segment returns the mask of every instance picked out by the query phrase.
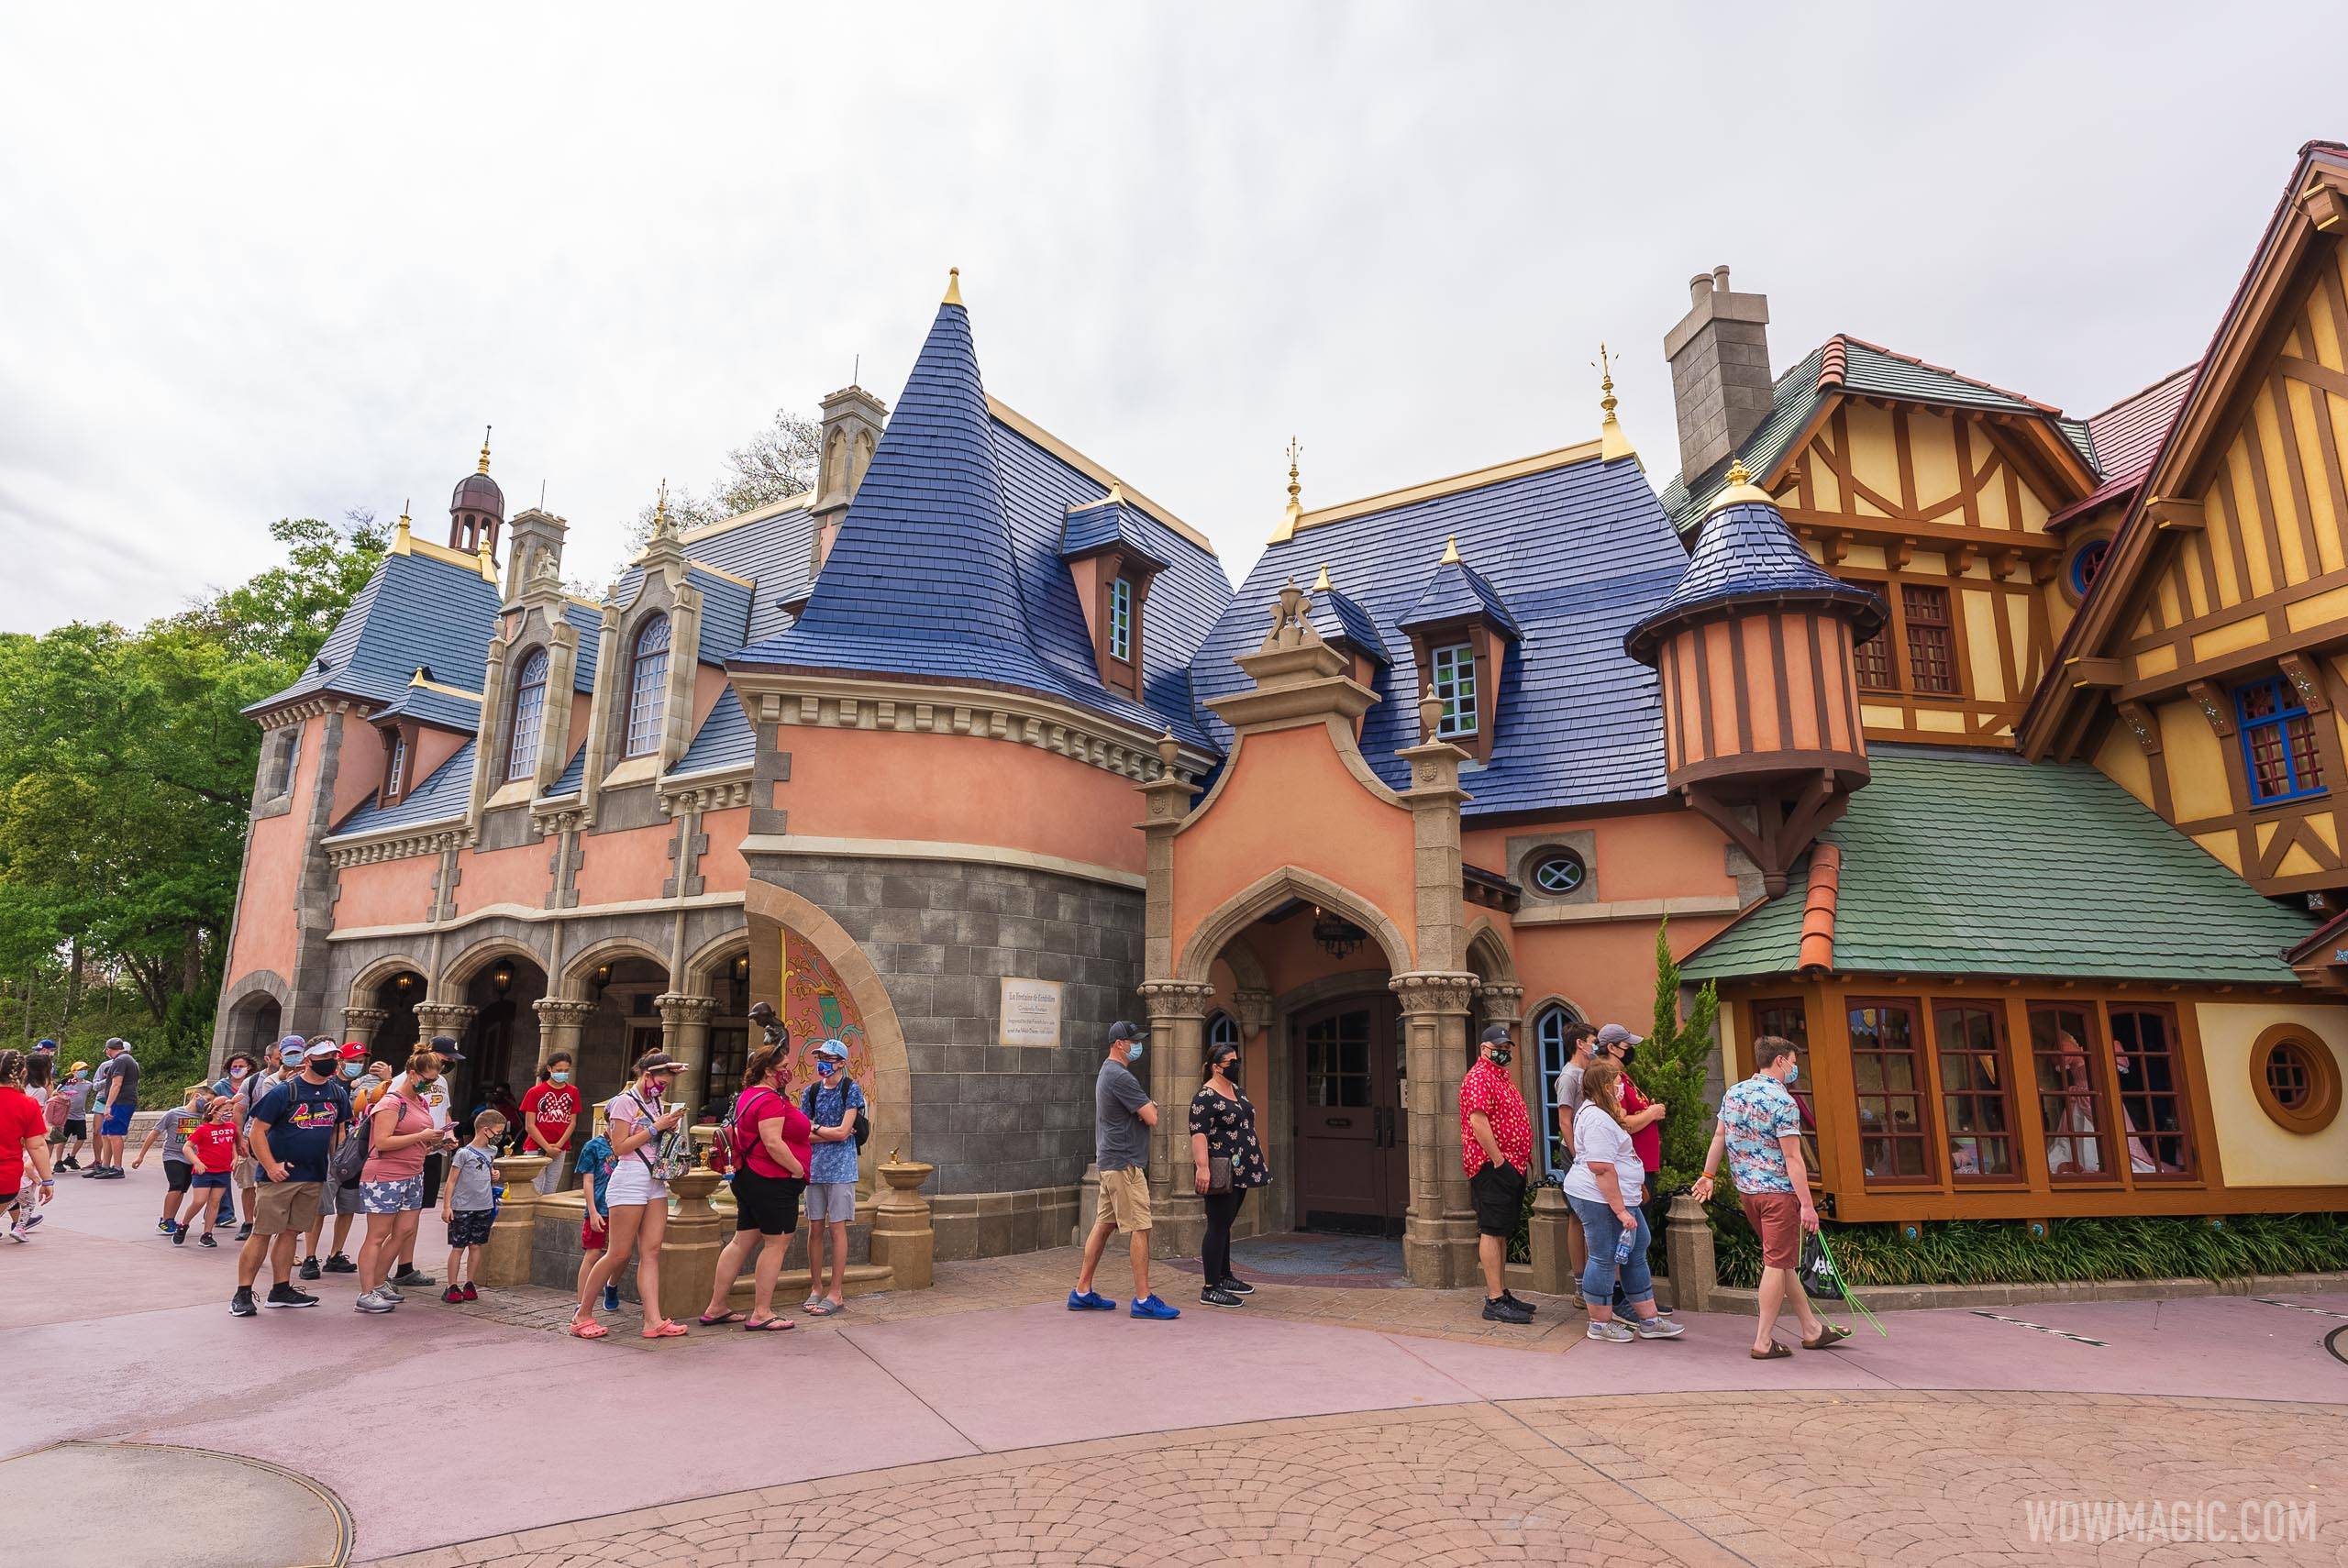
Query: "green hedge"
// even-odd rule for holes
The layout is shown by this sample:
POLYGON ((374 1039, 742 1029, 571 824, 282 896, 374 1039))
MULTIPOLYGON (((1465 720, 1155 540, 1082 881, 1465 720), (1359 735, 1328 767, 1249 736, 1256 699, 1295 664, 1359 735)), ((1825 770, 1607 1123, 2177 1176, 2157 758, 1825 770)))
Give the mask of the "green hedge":
MULTIPOLYGON (((2020 1220, 1923 1221, 1912 1240, 1895 1223, 1827 1224, 1826 1237, 1853 1286, 1939 1284, 2037 1283, 2198 1277, 2214 1282, 2256 1275, 2348 1270, 2348 1214, 2237 1215, 2217 1222, 2199 1217, 2122 1217, 2049 1220, 2043 1236, 2036 1236, 2020 1220)), ((1739 1210, 1717 1203, 1711 1207, 1718 1277, 1722 1286, 1750 1287, 1757 1284, 1760 1269, 1758 1240, 1739 1210)))

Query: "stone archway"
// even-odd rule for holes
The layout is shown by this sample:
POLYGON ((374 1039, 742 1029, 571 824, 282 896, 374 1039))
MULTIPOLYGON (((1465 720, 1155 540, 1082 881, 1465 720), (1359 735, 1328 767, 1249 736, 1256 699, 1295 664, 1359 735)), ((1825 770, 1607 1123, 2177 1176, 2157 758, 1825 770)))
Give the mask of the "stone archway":
POLYGON ((1196 925, 1169 979, 1180 986, 1205 985, 1212 964, 1237 934, 1257 920, 1292 900, 1331 909, 1367 932, 1383 951, 1390 973, 1410 974, 1414 967, 1412 945, 1394 920, 1370 900, 1324 876, 1290 865, 1277 868, 1232 896, 1196 925))
POLYGON ((227 1055, 239 1049, 253 1053, 258 1059, 266 1047, 272 1044, 286 1023, 292 995, 290 985, 272 969, 249 972, 224 992, 217 1009, 209 1072, 217 1075, 227 1055))
POLYGON ((869 1103, 874 1133, 860 1160, 859 1181, 869 1186, 875 1165, 899 1153, 919 1159, 922 1151, 913 1141, 911 1072, 906 1039, 892 1000, 879 972, 847 930, 817 905, 794 890, 753 878, 746 889, 753 999, 781 1007, 782 932, 811 945, 826 964, 853 1004, 862 1026, 869 1062, 863 1087, 869 1103))

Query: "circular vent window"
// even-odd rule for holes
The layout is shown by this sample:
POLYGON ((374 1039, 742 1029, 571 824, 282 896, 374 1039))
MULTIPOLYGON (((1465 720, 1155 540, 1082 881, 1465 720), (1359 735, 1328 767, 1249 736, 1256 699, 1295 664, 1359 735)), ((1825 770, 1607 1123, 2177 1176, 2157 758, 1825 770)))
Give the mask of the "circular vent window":
POLYGON ((1570 849, 1545 851, 1535 861, 1532 872, 1533 882, 1540 891, 1555 896, 1569 894, 1578 889, 1587 878, 1587 867, 1580 856, 1570 849))

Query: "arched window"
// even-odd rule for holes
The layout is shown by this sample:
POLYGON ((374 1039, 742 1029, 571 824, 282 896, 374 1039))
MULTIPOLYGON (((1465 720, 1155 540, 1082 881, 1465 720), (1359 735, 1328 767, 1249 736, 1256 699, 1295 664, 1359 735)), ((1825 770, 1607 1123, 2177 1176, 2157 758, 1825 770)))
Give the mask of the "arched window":
POLYGON ((508 781, 532 778, 537 766, 548 682, 548 658, 545 648, 532 650, 522 665, 514 691, 508 763, 505 776, 508 781))
POLYGON ((1542 1009, 1534 1018, 1532 1032, 1537 1054, 1540 1099, 1543 1110, 1541 1124, 1542 1148, 1545 1165, 1551 1176, 1562 1179, 1567 1165, 1567 1155, 1557 1125, 1557 1079, 1571 1054, 1567 1045, 1567 1025, 1581 1021, 1579 1013, 1567 1003, 1555 1003, 1542 1009))
POLYGON ((635 641, 628 693, 626 757, 653 754, 659 746, 664 718, 671 640, 670 618, 657 614, 641 627, 635 641))
POLYGON ((1230 1013, 1219 1010, 1211 1015, 1207 1022, 1207 1043, 1210 1049, 1227 1044, 1235 1047, 1242 1043, 1240 1028, 1237 1021, 1230 1013))

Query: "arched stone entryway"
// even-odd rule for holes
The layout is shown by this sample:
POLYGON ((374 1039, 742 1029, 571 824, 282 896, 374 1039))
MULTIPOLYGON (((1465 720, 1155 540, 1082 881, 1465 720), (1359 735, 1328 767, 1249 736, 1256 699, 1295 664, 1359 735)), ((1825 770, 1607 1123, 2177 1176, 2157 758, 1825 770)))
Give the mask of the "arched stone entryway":
MULTIPOLYGON (((616 938, 590 945, 567 962, 560 984, 539 1010, 559 1016, 564 1035, 560 1046, 575 1055, 577 1082, 590 1104, 601 1104, 626 1088, 631 1065, 653 1048, 673 1049, 661 1000, 670 994, 670 972, 663 956, 634 939, 616 938)), ((696 1081, 681 1085, 678 1095, 692 1108, 701 1103, 701 1085, 696 1081)))
POLYGON ((394 955, 373 962, 353 977, 349 1001, 343 1009, 345 1039, 367 1046, 371 1059, 382 1060, 398 1068, 424 1033, 415 1010, 429 999, 429 985, 424 965, 404 955, 394 955))
POLYGON ((230 1053, 243 1050, 260 1062, 282 1034, 290 989, 274 971, 258 971, 244 977, 223 998, 210 1070, 216 1074, 230 1053))

